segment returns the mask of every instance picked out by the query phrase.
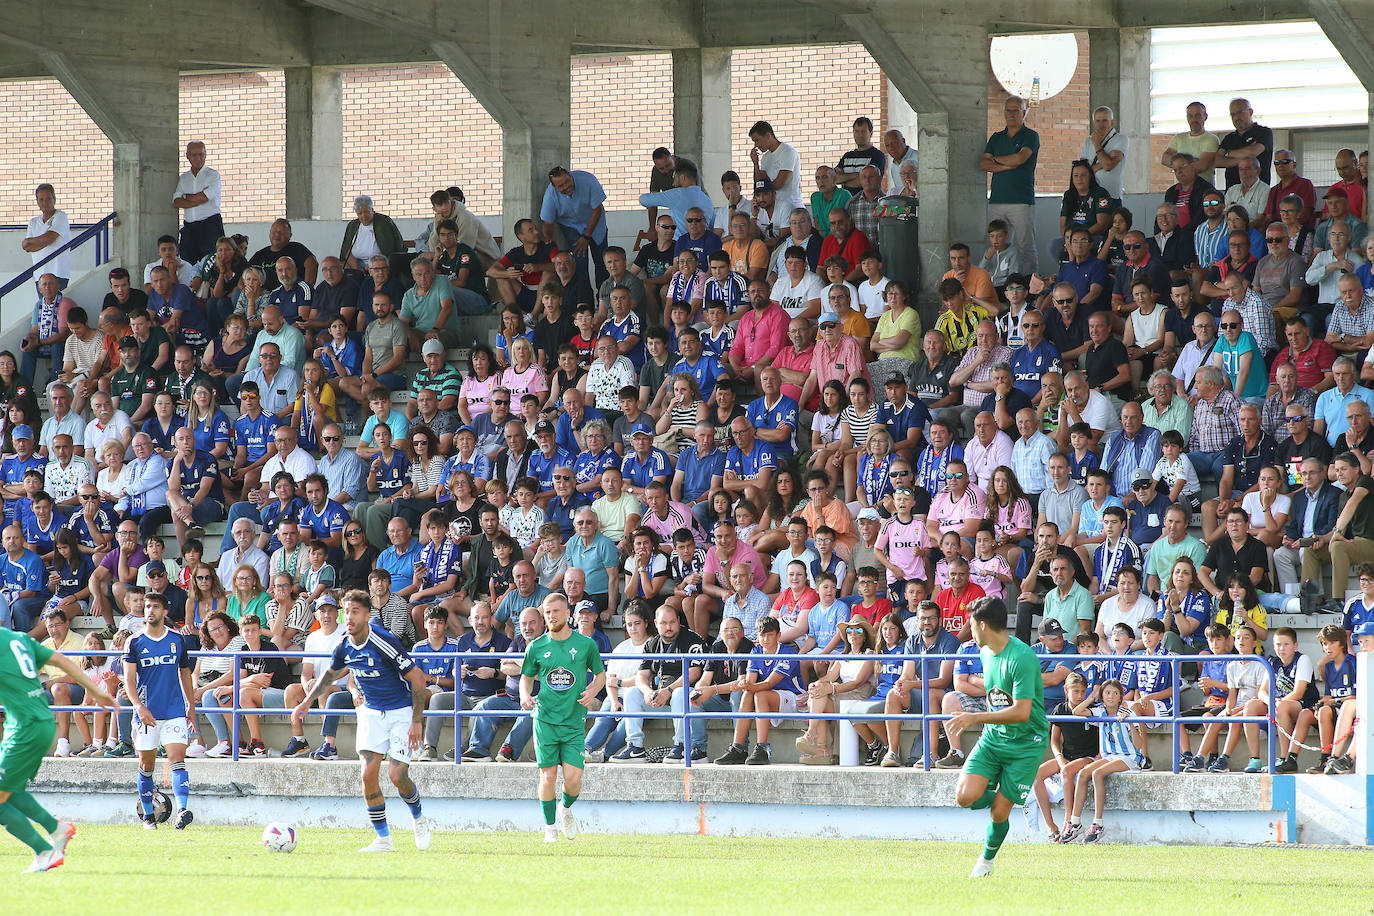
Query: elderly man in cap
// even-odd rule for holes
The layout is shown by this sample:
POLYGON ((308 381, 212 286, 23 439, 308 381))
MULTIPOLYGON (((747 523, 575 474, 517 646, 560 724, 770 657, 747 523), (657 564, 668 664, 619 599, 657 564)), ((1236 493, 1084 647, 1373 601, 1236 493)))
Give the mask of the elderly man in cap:
POLYGON ((799 404, 808 405, 814 395, 830 381, 837 381, 847 390, 850 382, 855 378, 862 377, 869 380, 868 369, 862 345, 853 337, 844 333, 838 313, 826 310, 819 318, 820 335, 812 351, 811 371, 802 388, 799 404))
POLYGON ((412 379, 411 394, 407 406, 408 417, 414 422, 418 413, 417 395, 424 389, 432 389, 438 397, 437 410, 453 415, 456 427, 458 402, 462 381, 462 373, 446 362, 447 351, 442 341, 435 339, 425 340, 421 350, 424 366, 416 371, 412 379))
POLYGON ((673 473, 673 464, 665 451, 653 446, 653 431, 637 428, 631 434, 631 451, 621 460, 621 470, 626 492, 642 504, 646 503, 646 487, 656 481, 667 485, 673 473))
POLYGON ((575 462, 576 454, 563 448, 558 444, 555 424, 547 420, 541 420, 535 425, 534 436, 537 447, 530 455, 527 467, 527 474, 539 482, 539 492, 538 501, 541 507, 554 497, 553 478, 555 467, 571 467, 575 462))

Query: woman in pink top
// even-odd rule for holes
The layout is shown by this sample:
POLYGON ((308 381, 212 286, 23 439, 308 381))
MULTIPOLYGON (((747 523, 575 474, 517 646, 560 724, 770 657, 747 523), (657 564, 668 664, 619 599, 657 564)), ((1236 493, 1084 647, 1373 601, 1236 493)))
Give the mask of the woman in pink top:
POLYGON ((786 569, 787 585, 774 601, 771 614, 780 620, 782 628, 780 640, 784 643, 800 642, 809 634, 809 610, 819 602, 818 593, 808 585, 808 567, 802 560, 793 560, 786 569))
POLYGON ((961 459, 950 459, 945 468, 946 488, 934 498, 927 519, 927 531, 933 543, 942 534, 952 531, 960 535, 963 540, 961 551, 966 558, 972 558, 973 539, 981 522, 987 517, 984 492, 970 482, 967 466, 961 459))
POLYGON ((1004 558, 1012 570, 1017 568, 1022 552, 1021 542, 1030 535, 1033 523, 1030 503, 1011 468, 1003 465, 994 469, 990 482, 990 491, 987 498, 987 511, 994 528, 993 550, 1004 558))
POLYGON ((491 392, 498 384, 494 353, 486 344, 479 344, 472 349, 469 359, 469 373, 462 383, 458 400, 458 412, 464 424, 471 424, 473 417, 489 411, 491 392))
POLYGON ((924 523, 914 515, 915 495, 910 489, 902 488, 896 490, 893 496, 896 512, 880 534, 875 545, 875 556, 886 570, 889 587, 895 596, 900 600, 906 579, 926 579, 926 556, 929 551, 930 541, 924 523))
POLYGON ((535 354, 533 345, 527 338, 517 337, 510 345, 512 364, 500 374, 501 386, 511 391, 513 402, 527 394, 534 394, 543 398, 550 388, 544 369, 535 362, 535 354))

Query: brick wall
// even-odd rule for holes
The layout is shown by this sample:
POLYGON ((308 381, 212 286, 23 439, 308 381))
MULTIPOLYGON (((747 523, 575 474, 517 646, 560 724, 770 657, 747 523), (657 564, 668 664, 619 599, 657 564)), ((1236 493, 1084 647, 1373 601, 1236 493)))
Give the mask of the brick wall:
POLYGON ((0 224, 26 224, 36 212, 32 190, 38 183, 49 182, 55 185, 58 206, 67 212, 73 222, 90 222, 112 211, 112 145, 57 80, 0 82, 0 145, 6 152, 0 159, 0 224))
POLYGON ((370 194, 377 210, 395 218, 432 216, 428 196, 434 189, 455 184, 462 186, 469 208, 480 213, 499 211, 501 203, 501 133, 495 122, 447 67, 438 64, 408 67, 346 69, 342 75, 343 143, 343 217, 352 218, 352 198, 358 194, 370 194))
POLYGON ((267 219, 285 215, 285 101, 284 74, 280 71, 184 75, 180 82, 179 121, 181 147, 193 140, 201 140, 207 145, 207 163, 221 172, 223 188, 222 210, 227 221, 267 219))
POLYGON ((636 209, 639 195, 647 192, 652 163, 652 151, 660 146, 673 147, 674 126, 671 53, 575 57, 572 64, 571 123, 572 166, 594 172, 607 195, 607 209, 636 209))

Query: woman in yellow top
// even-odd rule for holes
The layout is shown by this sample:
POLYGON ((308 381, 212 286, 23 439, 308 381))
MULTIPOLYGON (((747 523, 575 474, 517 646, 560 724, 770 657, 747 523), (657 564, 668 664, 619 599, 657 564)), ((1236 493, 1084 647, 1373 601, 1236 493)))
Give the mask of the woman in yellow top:
POLYGON ((322 362, 314 357, 304 362, 302 391, 293 408, 291 424, 299 432, 299 445, 309 452, 318 454, 322 449, 319 433, 326 425, 339 419, 335 393, 332 387, 326 383, 327 377, 322 362))
POLYGON ((922 324, 916 309, 911 305, 909 288, 902 280, 891 280, 885 291, 887 306, 878 321, 869 345, 875 361, 869 364, 870 374, 877 386, 893 372, 908 376, 915 363, 921 356, 922 324))

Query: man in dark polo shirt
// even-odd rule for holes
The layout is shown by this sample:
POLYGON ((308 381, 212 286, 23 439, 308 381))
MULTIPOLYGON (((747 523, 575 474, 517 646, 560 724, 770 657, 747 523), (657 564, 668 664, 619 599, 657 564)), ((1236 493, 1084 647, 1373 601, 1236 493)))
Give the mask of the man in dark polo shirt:
POLYGON ((956 420, 962 399, 961 388, 951 385, 951 378, 960 360, 949 352, 946 339, 939 331, 930 330, 923 336, 922 347, 924 357, 916 361, 911 371, 911 391, 934 416, 946 408, 953 409, 956 420))
POLYGON ((1127 261, 1118 267, 1114 277, 1112 308, 1133 300, 1131 289, 1134 279, 1142 272, 1150 280, 1152 289, 1159 291, 1170 288, 1171 282, 1170 275, 1162 260, 1151 253, 1146 234, 1139 230, 1131 230, 1123 237, 1123 248, 1127 261))
POLYGON ((1249 518, 1246 510, 1234 505, 1226 514, 1225 535, 1208 548, 1198 575, 1202 583, 1215 598, 1225 594, 1227 581, 1234 571, 1245 574, 1260 593, 1272 591, 1268 578, 1268 556, 1265 544, 1248 532, 1249 518))
POLYGON ((1058 283, 1051 289, 1052 306, 1044 311, 1045 321, 1045 336, 1059 352, 1065 371, 1078 365, 1077 361, 1084 353, 1088 344, 1088 316, 1078 308, 1078 298, 1073 286, 1067 283, 1058 283))
MULTIPOLYGON (((344 309, 356 310, 359 290, 357 281, 346 275, 342 264, 337 257, 330 256, 325 258, 321 264, 322 281, 315 287, 311 302, 311 315, 305 322, 304 330, 307 336, 307 345, 312 348, 316 345, 312 338, 321 334, 327 335, 327 330, 333 319, 344 315, 344 309)), ((327 339, 318 342, 325 343, 327 339)))
POLYGON ((1088 318, 1088 333, 1090 342, 1082 357, 1083 365, 1089 386, 1115 400, 1118 406, 1133 396, 1129 357, 1124 344, 1111 335, 1111 316, 1105 312, 1095 312, 1088 318))
POLYGON ((1302 462, 1309 458, 1318 458, 1324 466, 1330 464, 1333 454, 1331 447, 1324 437, 1316 435, 1312 430, 1313 417, 1310 408, 1294 400, 1285 407, 1285 421, 1289 436, 1280 442, 1275 455, 1275 462, 1284 474, 1287 485, 1291 489, 1300 485, 1302 462))
POLYGON ((1226 189, 1241 182, 1238 169, 1240 161, 1248 156, 1255 157, 1259 161, 1261 181, 1271 183, 1271 164, 1274 152, 1273 130, 1253 121, 1253 108, 1245 98, 1234 98, 1229 105, 1229 112, 1235 129, 1220 140, 1219 149, 1213 163, 1214 167, 1224 168, 1226 189))

